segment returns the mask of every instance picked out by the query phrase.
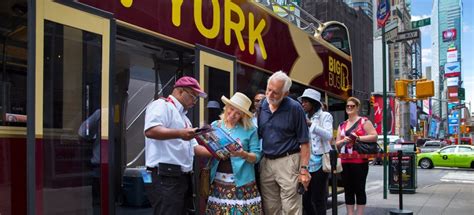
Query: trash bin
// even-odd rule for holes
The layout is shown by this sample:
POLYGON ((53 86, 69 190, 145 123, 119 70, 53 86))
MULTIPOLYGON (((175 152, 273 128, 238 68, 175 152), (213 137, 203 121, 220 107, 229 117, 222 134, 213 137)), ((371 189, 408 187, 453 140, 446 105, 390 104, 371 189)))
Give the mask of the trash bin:
MULTIPOLYGON (((389 144, 389 152, 393 153, 397 152, 401 150, 403 154, 401 162, 402 176, 402 183, 403 193, 412 194, 416 192, 417 184, 416 146, 415 142, 401 142, 397 144, 389 144)), ((398 165, 399 163, 397 154, 393 154, 395 155, 389 157, 389 189, 390 193, 398 193, 399 180, 398 165)))
POLYGON ((129 206, 140 207, 151 206, 146 195, 144 179, 147 183, 149 179, 146 173, 146 168, 128 168, 124 171, 123 182, 124 205, 129 206))

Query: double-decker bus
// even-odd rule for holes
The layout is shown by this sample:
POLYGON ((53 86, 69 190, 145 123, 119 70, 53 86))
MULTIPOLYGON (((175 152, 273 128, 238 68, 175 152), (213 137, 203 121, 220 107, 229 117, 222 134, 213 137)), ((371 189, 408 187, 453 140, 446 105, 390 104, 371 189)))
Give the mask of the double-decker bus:
MULTIPOLYGON (((0 214, 148 214, 146 198, 136 170, 144 164, 144 137, 143 133, 144 111, 148 103, 159 97, 169 94, 175 80, 184 75, 195 76, 209 95, 207 99, 203 99, 188 113, 195 126, 209 118, 206 106, 209 101, 219 101, 222 95, 229 97, 238 91, 250 94, 266 87, 266 80, 275 71, 284 70, 294 81, 291 93, 300 94, 309 87, 320 91, 336 122, 344 119, 343 101, 352 94, 352 61, 347 27, 337 22, 317 23, 310 34, 296 25, 274 13, 268 7, 249 0, 214 0, 210 1, 150 0, 6 0, 0 2, 1 67, 0 88, 0 214)), ((201 207, 196 204, 194 214, 201 207)))

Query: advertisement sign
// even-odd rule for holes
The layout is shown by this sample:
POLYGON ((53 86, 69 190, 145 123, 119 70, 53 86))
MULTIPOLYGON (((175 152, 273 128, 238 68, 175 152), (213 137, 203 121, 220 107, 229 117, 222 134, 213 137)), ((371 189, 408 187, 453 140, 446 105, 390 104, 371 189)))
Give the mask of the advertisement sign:
POLYGON ((448 87, 448 100, 451 102, 458 102, 458 88, 457 86, 455 87, 448 87))
POLYGON ((390 16, 390 4, 389 0, 380 0, 378 1, 377 14, 377 24, 378 28, 380 28, 384 27, 387 21, 390 16))
MULTIPOLYGON (((383 134, 382 126, 383 122, 383 97, 380 95, 374 95, 374 125, 378 134, 383 134)), ((395 112, 395 99, 389 95, 388 100, 389 105, 387 109, 388 113, 387 118, 388 129, 387 130, 387 134, 392 135, 396 134, 395 133, 395 121, 396 117, 395 112)))
POLYGON ((461 67, 459 62, 452 62, 450 63, 446 63, 444 67, 445 77, 455 77, 460 76, 461 71, 461 67))
POLYGON ((457 50, 451 50, 453 51, 448 51, 447 54, 447 61, 448 63, 452 62, 456 62, 458 58, 458 55, 457 50))
POLYGON ((439 121, 434 118, 431 118, 429 124, 429 126, 428 137, 435 138, 437 138, 439 130, 439 123, 440 125, 439 121))
POLYGON ((442 32, 443 42, 453 41, 456 40, 457 32, 455 28, 451 28, 451 29, 446 30, 442 32))
POLYGON ((422 103, 423 105, 422 111, 426 114, 431 114, 430 111, 430 102, 431 104, 430 100, 431 101, 430 99, 426 99, 425 101, 424 99, 422 103))
POLYGON ((447 80, 447 87, 456 86, 458 86, 459 80, 459 78, 457 77, 449 77, 445 80, 447 80))

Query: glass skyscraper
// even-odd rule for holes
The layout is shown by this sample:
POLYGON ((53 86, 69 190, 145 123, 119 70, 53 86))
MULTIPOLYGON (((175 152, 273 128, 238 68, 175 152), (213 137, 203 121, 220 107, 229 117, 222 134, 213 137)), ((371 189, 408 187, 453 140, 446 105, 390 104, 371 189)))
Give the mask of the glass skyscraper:
MULTIPOLYGON (((445 119, 448 115, 449 106, 445 101, 456 102, 458 101, 457 88, 460 87, 458 83, 454 85, 452 80, 457 80, 457 83, 462 80, 461 63, 461 55, 462 19, 462 0, 433 0, 432 17, 432 45, 433 61, 432 68, 435 75, 438 71, 439 77, 433 76, 435 83, 435 97, 445 100, 442 102, 436 101, 433 102, 433 113, 445 119)), ((452 120, 449 118, 444 126, 448 126, 449 133, 455 133, 457 127, 457 123, 450 124, 452 120)))

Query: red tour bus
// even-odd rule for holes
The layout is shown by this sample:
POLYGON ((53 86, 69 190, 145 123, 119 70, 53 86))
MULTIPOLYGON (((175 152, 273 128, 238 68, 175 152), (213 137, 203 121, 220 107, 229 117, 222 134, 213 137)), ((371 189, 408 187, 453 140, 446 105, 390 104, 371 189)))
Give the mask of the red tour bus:
MULTIPOLYGON (((222 95, 229 96, 238 91, 249 93, 266 88, 266 78, 279 69, 287 72, 294 82, 290 92, 300 94, 309 87, 319 90, 330 109, 344 102, 352 93, 352 62, 348 32, 344 24, 332 21, 325 23, 311 21, 316 27, 303 30, 297 25, 310 24, 303 20, 292 23, 255 1, 241 0, 186 1, 168 0, 9 0, 0 2, 2 63, 0 113, 0 214, 120 214, 145 213, 150 212, 139 174, 144 165, 143 150, 144 146, 143 125, 146 105, 158 97, 169 94, 175 80, 184 74, 196 77, 210 96, 202 101, 188 114, 195 125, 210 119, 206 104, 212 100, 219 101, 222 95)), ((203 208, 197 196, 194 209, 203 208)), ((201 162, 196 162, 197 169, 201 162)))

